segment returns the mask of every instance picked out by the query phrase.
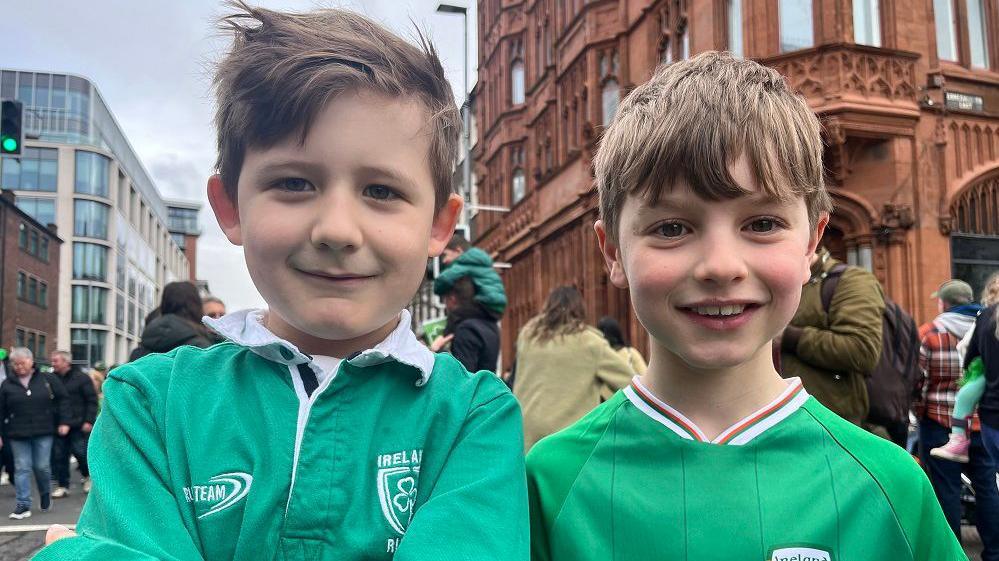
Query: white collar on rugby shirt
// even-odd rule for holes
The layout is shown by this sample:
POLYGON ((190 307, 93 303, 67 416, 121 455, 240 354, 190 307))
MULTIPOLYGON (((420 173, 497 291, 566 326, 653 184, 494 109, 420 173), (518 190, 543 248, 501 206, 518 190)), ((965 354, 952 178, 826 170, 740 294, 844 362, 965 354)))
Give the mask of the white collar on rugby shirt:
MULTIPOLYGON (((230 313, 216 320, 206 316, 202 320, 204 324, 230 341, 246 348, 265 359, 290 366, 311 362, 311 357, 298 349, 294 344, 277 336, 263 325, 265 310, 249 309, 230 313)), ((420 378, 416 385, 422 386, 428 381, 434 366, 435 356, 428 348, 419 342, 410 327, 411 319, 410 311, 403 309, 400 315, 398 326, 380 343, 347 359, 348 363, 354 366, 365 367, 395 361, 413 368, 419 372, 420 378)))

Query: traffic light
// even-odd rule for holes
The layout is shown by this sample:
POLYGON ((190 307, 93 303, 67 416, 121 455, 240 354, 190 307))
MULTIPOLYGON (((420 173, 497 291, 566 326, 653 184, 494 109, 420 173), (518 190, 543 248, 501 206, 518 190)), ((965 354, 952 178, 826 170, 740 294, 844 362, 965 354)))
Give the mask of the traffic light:
POLYGON ((2 118, 0 118, 0 153, 5 154, 20 155, 22 151, 23 139, 22 117, 23 115, 23 105, 20 101, 4 100, 2 103, 2 118))

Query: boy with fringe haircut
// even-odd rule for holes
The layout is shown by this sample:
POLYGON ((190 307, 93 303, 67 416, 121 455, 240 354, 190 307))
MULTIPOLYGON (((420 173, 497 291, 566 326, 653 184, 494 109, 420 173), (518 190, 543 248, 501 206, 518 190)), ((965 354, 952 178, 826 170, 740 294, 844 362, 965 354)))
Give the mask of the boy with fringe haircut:
POLYGON ((462 202, 450 183, 458 152, 460 121, 450 87, 434 49, 425 41, 420 49, 360 15, 333 9, 293 15, 240 4, 222 23, 236 38, 217 72, 218 173, 208 181, 208 195, 221 228, 232 243, 243 246, 249 273, 270 309, 238 312, 204 322, 227 340, 207 349, 185 347, 115 368, 104 385, 106 404, 90 443, 94 485, 77 527, 78 536, 60 539, 42 551, 38 559, 195 560, 461 560, 473 559, 522 560, 528 557, 528 519, 519 406, 502 382, 489 372, 468 373, 452 356, 432 353, 412 334, 407 306, 424 277, 427 260, 441 253, 451 238, 462 202))
POLYGON ((826 225, 832 204, 823 184, 820 124, 803 99, 791 92, 779 74, 756 63, 713 52, 658 69, 650 81, 629 93, 603 137, 594 163, 602 216, 595 227, 613 284, 629 289, 636 314, 652 338, 649 370, 574 425, 539 442, 527 456, 534 561, 731 559, 752 560, 955 560, 967 559, 947 526, 925 475, 904 450, 843 420, 807 395, 798 379, 782 379, 773 367, 771 343, 795 314, 811 257, 826 225))

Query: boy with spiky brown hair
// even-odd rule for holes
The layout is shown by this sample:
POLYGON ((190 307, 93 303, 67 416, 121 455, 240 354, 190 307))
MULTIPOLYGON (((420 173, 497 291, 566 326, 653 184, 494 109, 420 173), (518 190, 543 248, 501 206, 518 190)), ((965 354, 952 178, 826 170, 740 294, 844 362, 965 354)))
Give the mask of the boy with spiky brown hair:
POLYGON ((522 560, 528 558, 527 509, 520 414, 515 400, 500 380, 488 372, 469 373, 451 355, 434 355, 414 337, 406 308, 423 279, 428 258, 439 255, 451 238, 462 203, 450 184, 461 133, 457 108, 437 55, 429 44, 415 47, 362 16, 334 9, 294 15, 240 5, 224 22, 236 41, 217 71, 219 172, 208 181, 208 195, 218 221, 231 243, 243 246, 249 273, 270 309, 238 312, 204 322, 227 340, 207 349, 184 347, 116 368, 104 384, 106 404, 90 443, 94 486, 77 526, 79 536, 59 540, 41 552, 40 559, 303 560, 522 560))
POLYGON ((614 285, 629 289, 636 314, 653 339, 648 371, 573 426, 538 443, 527 456, 534 560, 567 561, 725 559, 787 561, 904 560, 937 561, 967 559, 948 528, 925 475, 905 451, 839 418, 807 395, 798 379, 783 379, 774 369, 770 344, 794 316, 812 256, 832 209, 823 181, 820 124, 803 99, 793 94, 779 74, 754 62, 712 52, 664 68, 626 97, 602 140, 595 162, 601 217, 595 228, 614 285))

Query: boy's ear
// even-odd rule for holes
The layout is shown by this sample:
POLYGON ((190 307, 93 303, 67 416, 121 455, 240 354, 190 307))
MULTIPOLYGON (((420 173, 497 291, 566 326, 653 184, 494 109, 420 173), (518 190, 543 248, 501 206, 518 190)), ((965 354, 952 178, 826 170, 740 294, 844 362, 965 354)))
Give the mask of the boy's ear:
POLYGON ((598 238, 598 243, 609 273, 609 280, 618 288, 628 288, 628 280, 623 267, 619 246, 608 237, 606 227, 602 220, 597 220, 593 226, 598 238))
POLYGON ((830 215, 826 212, 821 212, 816 222, 815 231, 811 232, 808 244, 808 251, 806 254, 806 264, 804 268, 804 279, 801 284, 807 284, 811 277, 811 260, 822 238, 829 221, 830 215))
POLYGON ((238 246, 242 245, 241 228, 237 203, 228 196, 220 175, 216 174, 210 177, 207 184, 207 191, 210 204, 220 227, 230 242, 238 246))
POLYGON ((431 230, 431 235, 428 250, 428 256, 432 258, 441 255, 454 234, 455 228, 462 210, 464 202, 461 196, 457 194, 451 194, 445 203, 435 215, 431 230))

